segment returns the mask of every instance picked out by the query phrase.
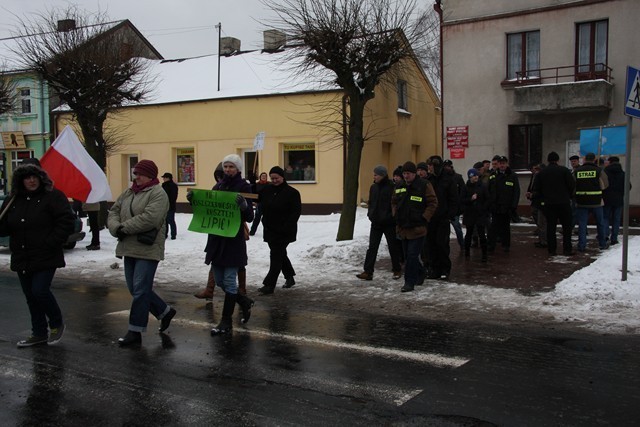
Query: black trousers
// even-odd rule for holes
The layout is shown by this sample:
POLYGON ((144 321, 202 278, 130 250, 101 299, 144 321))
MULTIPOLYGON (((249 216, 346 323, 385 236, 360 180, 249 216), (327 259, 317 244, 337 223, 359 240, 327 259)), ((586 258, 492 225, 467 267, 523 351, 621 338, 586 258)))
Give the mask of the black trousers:
POLYGON ((296 274, 290 261, 287 254, 287 250, 288 242, 268 242, 270 250, 270 267, 268 272, 263 281, 263 285, 270 287, 275 287, 281 271, 286 279, 291 278, 296 274))
POLYGON ((450 251, 450 222, 448 218, 444 218, 432 219, 427 228, 426 244, 426 249, 427 263, 430 270, 429 274, 438 275, 449 275, 451 270, 450 251))
POLYGON ((89 211, 87 212, 90 230, 92 234, 91 245, 100 245, 100 229, 98 221, 99 217, 99 211, 89 211))
POLYGON ((510 213, 492 213, 491 222, 488 238, 488 246, 490 250, 494 249, 496 245, 496 240, 499 239, 504 249, 510 247, 510 213))
POLYGON ((570 202, 565 204, 545 204, 544 209, 544 214, 547 220, 546 229, 548 252, 555 254, 557 249, 556 229, 558 221, 559 221, 562 227, 563 241, 563 251, 566 253, 570 253, 572 249, 571 235, 573 226, 573 216, 570 202))
POLYGON ((402 270, 401 265, 401 260, 402 246, 401 241, 397 239, 396 234, 395 225, 391 225, 384 227, 377 226, 372 224, 370 229, 369 244, 364 263, 364 271, 371 274, 374 272, 374 267, 382 237, 384 235, 386 239, 392 263, 392 270, 395 272, 399 272, 402 270))

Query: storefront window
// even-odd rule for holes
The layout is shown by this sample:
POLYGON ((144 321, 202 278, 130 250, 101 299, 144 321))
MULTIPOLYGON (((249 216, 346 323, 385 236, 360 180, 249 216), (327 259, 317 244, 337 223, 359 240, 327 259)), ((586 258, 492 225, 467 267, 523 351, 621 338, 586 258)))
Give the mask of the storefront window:
POLYGON ((180 149, 176 149, 177 183, 186 184, 195 184, 195 152, 194 148, 182 148, 180 149))
POLYGON ((288 182, 315 182, 316 178, 315 147, 315 143, 293 143, 291 144, 283 144, 283 156, 285 167, 285 177, 288 182))

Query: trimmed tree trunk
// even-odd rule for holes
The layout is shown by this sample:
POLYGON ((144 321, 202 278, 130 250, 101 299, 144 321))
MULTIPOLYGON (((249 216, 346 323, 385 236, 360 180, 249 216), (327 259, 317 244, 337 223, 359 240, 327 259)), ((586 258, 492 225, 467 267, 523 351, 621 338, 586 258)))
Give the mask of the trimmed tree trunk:
POLYGON ((363 130, 364 126, 363 121, 365 101, 358 96, 350 96, 350 113, 349 132, 346 168, 344 175, 343 204, 336 241, 352 240, 354 231, 357 205, 357 198, 359 183, 359 174, 362 151, 364 143, 363 130))

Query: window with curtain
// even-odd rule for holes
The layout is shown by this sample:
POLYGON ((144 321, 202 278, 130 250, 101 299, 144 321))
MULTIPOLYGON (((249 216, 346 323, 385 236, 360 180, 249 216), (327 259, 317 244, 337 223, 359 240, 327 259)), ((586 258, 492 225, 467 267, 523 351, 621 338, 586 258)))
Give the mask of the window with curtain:
POLYGON ((606 74, 606 68, 608 60, 608 20, 602 20, 577 24, 576 31, 577 35, 576 40, 576 67, 580 78, 599 78, 606 74))
POLYGON ((539 70, 540 66, 540 31, 530 31, 508 34, 507 37, 507 80, 513 80, 519 78, 540 78, 539 70))

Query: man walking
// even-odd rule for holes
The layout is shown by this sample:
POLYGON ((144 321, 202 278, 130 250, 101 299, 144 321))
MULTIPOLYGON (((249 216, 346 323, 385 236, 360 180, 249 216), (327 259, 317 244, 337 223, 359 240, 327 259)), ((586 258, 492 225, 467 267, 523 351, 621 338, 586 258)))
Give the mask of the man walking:
POLYGON ((296 273, 287 255, 287 246, 296 240, 297 234, 297 223, 301 213, 301 199, 299 191, 288 185, 285 179, 285 172, 280 166, 274 166, 269 173, 271 183, 264 188, 259 195, 258 202, 262 204, 262 210, 263 235, 264 241, 268 243, 270 250, 270 267, 259 292, 264 295, 273 293, 279 276, 282 271, 286 281, 282 288, 292 288, 295 284, 294 277, 296 273))
POLYGON ((540 201, 542 210, 546 218, 546 233, 547 247, 549 255, 556 255, 557 248, 556 227, 559 220, 562 228, 563 242, 563 254, 568 256, 572 254, 571 232, 573 227, 571 201, 575 187, 575 181, 569 169, 558 164, 559 156, 556 152, 550 152, 547 157, 548 165, 538 173, 533 183, 532 198, 540 201))
POLYGON ((365 280, 372 280, 375 262, 377 257, 379 246, 383 235, 385 235, 392 264, 393 279, 399 279, 401 275, 400 253, 402 249, 400 242, 396 237, 395 225, 395 221, 392 215, 391 200, 394 193, 394 185, 389 178, 386 167, 379 165, 374 168, 373 173, 373 177, 374 183, 370 186, 367 216, 371 223, 368 249, 366 253, 363 272, 357 275, 358 278, 365 280))
POLYGON ((404 182, 397 186, 392 201, 393 210, 397 226, 397 232, 401 239, 405 261, 405 280, 401 292, 413 291, 415 286, 420 284, 424 281, 425 273, 420 257, 427 231, 427 225, 433 216, 438 205, 438 201, 432 185, 426 180, 416 178, 417 170, 416 165, 409 161, 402 166, 404 182))

